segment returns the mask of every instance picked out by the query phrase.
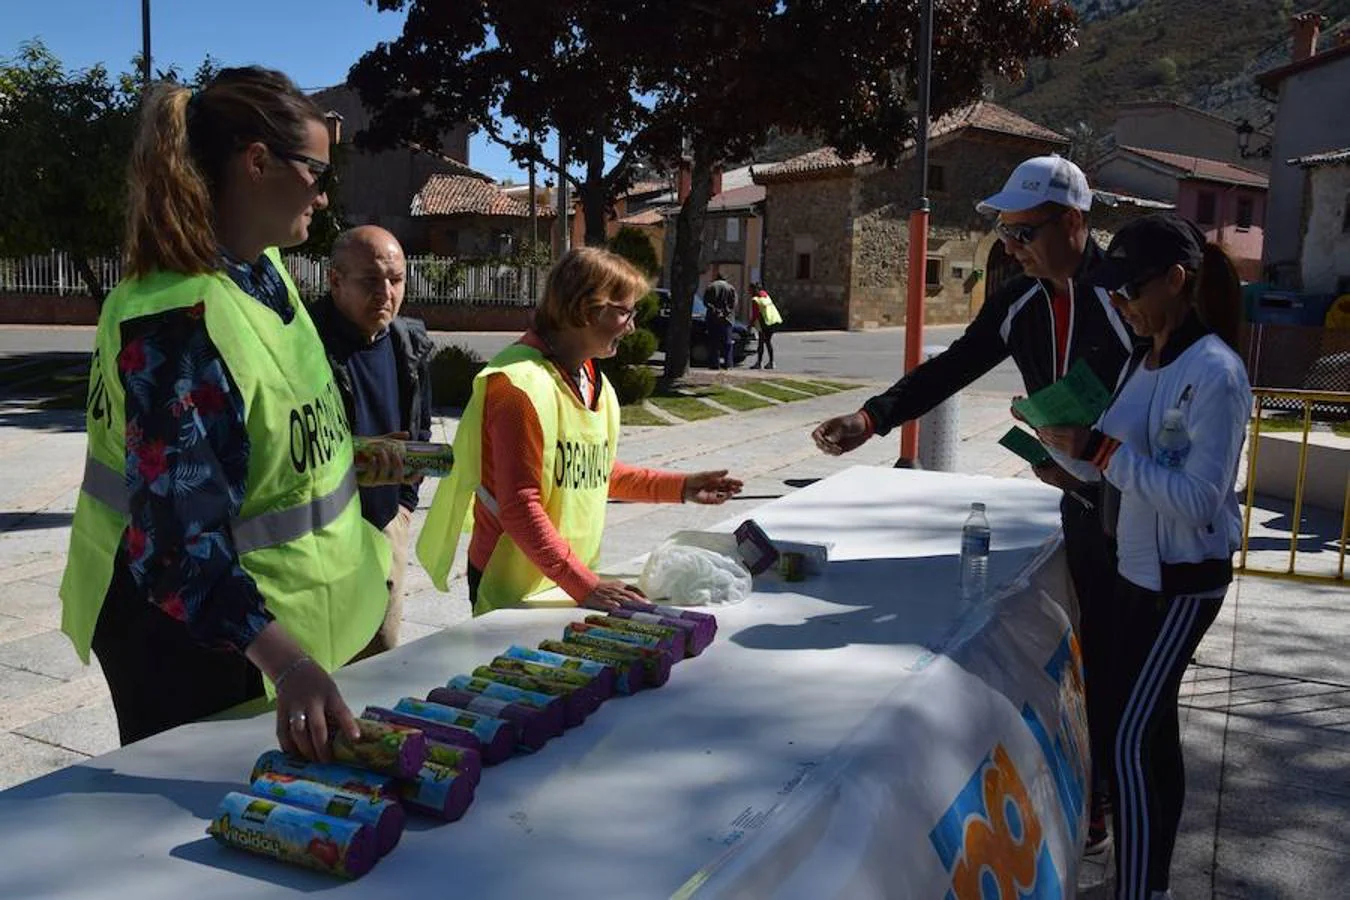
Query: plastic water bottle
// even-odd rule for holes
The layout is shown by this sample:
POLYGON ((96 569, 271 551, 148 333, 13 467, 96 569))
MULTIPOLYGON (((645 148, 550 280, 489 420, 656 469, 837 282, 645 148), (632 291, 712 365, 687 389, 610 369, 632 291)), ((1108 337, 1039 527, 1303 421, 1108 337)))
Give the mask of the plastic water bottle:
POLYGON ((960 591, 962 601, 967 604, 982 601, 986 592, 991 532, 985 509, 985 503, 971 503, 971 511, 962 529, 960 591))
POLYGON ((1189 453, 1190 447, 1189 436, 1185 426, 1183 410, 1174 407, 1165 412, 1162 425, 1156 437, 1154 458, 1156 463, 1169 469, 1178 469, 1182 468, 1189 453))

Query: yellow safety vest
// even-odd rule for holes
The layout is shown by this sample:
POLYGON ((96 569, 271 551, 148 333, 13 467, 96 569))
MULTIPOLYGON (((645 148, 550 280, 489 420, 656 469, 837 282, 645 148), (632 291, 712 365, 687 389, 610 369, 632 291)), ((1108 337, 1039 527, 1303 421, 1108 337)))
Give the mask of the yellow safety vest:
MULTIPOLYGON (((461 534, 471 526, 474 497, 490 515, 497 515, 497 501, 481 483, 482 431, 487 378, 502 373, 531 399, 543 433, 543 454, 539 482, 542 504, 551 522, 583 563, 593 567, 598 561, 609 489, 610 474, 616 455, 620 424, 619 404, 610 383, 602 377, 597 410, 587 409, 559 371, 538 350, 517 343, 499 353, 475 379, 471 398, 457 429, 454 444, 454 469, 439 485, 417 545, 418 557, 440 591, 448 590, 448 575, 461 534)), ((474 613, 481 614, 497 608, 520 605, 526 597, 554 587, 504 530, 483 573, 474 613)))
POLYGON ((242 565, 258 585, 268 609, 313 659, 329 671, 348 661, 367 644, 383 619, 388 600, 389 545, 380 532, 361 517, 349 424, 318 334, 278 254, 270 249, 267 254, 286 284, 296 314, 290 323, 242 291, 225 273, 189 276, 164 271, 121 282, 106 299, 100 315, 87 402, 88 451, 60 593, 63 603, 62 628, 87 664, 93 633, 111 578, 115 557, 130 516, 125 473, 125 393, 118 369, 122 322, 201 303, 207 330, 242 397, 250 446, 244 499, 229 528, 242 565))
POLYGON ((767 326, 772 327, 781 324, 783 321, 781 314, 770 297, 766 295, 762 296, 756 296, 752 298, 754 303, 759 307, 761 321, 767 326))

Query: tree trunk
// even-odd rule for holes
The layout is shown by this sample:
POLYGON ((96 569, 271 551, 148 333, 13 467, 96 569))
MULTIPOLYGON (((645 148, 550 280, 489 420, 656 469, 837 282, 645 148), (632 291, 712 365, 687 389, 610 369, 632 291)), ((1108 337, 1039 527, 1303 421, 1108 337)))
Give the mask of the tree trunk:
POLYGON ((711 154, 695 149, 691 175, 691 188, 676 220, 674 248, 671 271, 671 316, 667 332, 664 377, 668 382, 682 377, 688 369, 690 346, 692 303, 702 270, 701 262, 706 211, 712 195, 713 161, 711 154))
POLYGON ((587 246, 603 247, 607 242, 606 226, 607 222, 608 200, 605 178, 604 140, 601 134, 587 135, 585 146, 585 156, 587 171, 586 179, 579 192, 581 197, 585 227, 584 241, 587 246))
POLYGON ((107 293, 106 289, 94 271, 89 263, 88 257, 82 254, 71 254, 71 258, 100 310, 107 293))

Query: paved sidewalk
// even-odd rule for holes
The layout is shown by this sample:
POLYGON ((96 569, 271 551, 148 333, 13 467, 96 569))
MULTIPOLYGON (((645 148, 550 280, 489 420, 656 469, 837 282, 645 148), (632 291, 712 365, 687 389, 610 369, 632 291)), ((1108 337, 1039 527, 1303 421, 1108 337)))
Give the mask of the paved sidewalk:
MULTIPOLYGON (((1173 870, 1176 899, 1343 897, 1350 869, 1350 658, 1350 596, 1342 589, 1244 577, 1240 579, 1203 644, 1183 686, 1182 713, 1188 768, 1188 798, 1173 870)), ((99 669, 81 665, 60 631, 57 594, 84 452, 82 413, 35 411, 13 396, 0 400, 0 788, 113 749, 117 742, 110 702, 99 669)), ((820 419, 855 407, 868 393, 866 389, 678 426, 626 429, 620 455, 629 462, 683 469, 728 468, 746 479, 746 496, 725 507, 611 505, 601 567, 613 567, 646 551, 672 531, 751 514, 758 505, 848 465, 892 463, 899 435, 874 440, 842 460, 823 457, 811 444, 808 431, 820 419)), ((1024 465, 994 443, 1008 425, 1006 396, 966 392, 962 400, 958 471, 1002 477, 1029 477, 1024 465)), ((449 596, 436 593, 419 567, 409 571, 403 628, 407 641, 467 618, 467 588, 458 577, 449 596)), ((1288 533, 1289 513, 1274 505, 1254 515, 1255 560, 1270 566, 1285 562, 1276 539, 1288 533)), ((1109 897, 1104 865, 1085 865, 1082 897, 1109 897)), ((1327 541, 1304 541, 1312 563, 1327 567, 1327 541)), ((1340 524, 1312 518, 1304 529, 1335 538, 1340 524)), ((437 424, 451 435, 453 420, 437 424)))

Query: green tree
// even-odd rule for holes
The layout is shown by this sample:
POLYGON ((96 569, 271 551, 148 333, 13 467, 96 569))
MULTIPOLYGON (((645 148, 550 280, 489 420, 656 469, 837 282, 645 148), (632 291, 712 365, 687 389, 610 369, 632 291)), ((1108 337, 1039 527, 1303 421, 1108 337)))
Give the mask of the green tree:
POLYGON ((124 169, 134 130, 135 98, 121 85, 114 83, 103 66, 68 73, 44 45, 36 41, 21 45, 18 55, 0 62, 0 198, 0 256, 22 256, 60 250, 69 253, 91 294, 101 302, 107 289, 89 263, 90 258, 119 252, 123 227, 124 169))

